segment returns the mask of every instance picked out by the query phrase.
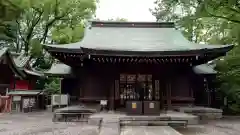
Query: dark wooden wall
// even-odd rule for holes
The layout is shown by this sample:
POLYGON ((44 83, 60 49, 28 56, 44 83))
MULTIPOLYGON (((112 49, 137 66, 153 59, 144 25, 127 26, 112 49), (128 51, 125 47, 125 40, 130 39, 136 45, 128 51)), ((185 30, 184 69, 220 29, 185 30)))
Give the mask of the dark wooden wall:
POLYGON ((6 93, 6 89, 10 87, 11 80, 13 79, 13 73, 12 71, 7 64, 2 64, 4 63, 0 64, 0 69, 1 73, 0 78, 0 93, 1 95, 5 95, 6 93))
POLYGON ((159 65, 153 64, 117 64, 99 63, 95 63, 90 61, 85 63, 84 63, 83 67, 78 67, 76 71, 77 78, 75 78, 75 81, 68 81, 68 84, 65 85, 63 89, 67 89, 64 91, 73 91, 71 95, 78 96, 81 101, 99 101, 103 99, 107 99, 111 102, 118 97, 114 97, 114 93, 116 93, 115 85, 115 81, 119 79, 121 73, 138 74, 152 74, 153 76, 152 80, 159 80, 159 88, 163 95, 162 100, 165 106, 169 106, 183 104, 192 104, 194 101, 194 89, 201 89, 202 83, 198 81, 199 86, 196 86, 194 78, 196 77, 192 71, 191 67, 187 65, 163 65, 157 64, 159 65))

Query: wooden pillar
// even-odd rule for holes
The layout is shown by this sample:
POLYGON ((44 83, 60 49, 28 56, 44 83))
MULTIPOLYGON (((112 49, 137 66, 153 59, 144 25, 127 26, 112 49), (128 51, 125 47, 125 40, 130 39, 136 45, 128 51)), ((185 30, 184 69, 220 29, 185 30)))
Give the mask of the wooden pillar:
POLYGON ((109 101, 109 110, 114 110, 114 83, 113 83, 110 88, 109 95, 110 95, 108 99, 109 101))
MULTIPOLYGON (((115 80, 114 85, 114 104, 116 103, 115 100, 119 100, 120 99, 119 96, 120 98, 119 85, 119 80, 115 80)), ((115 104, 114 106, 115 108, 114 109, 118 108, 117 107, 115 104)))
POLYGON ((170 79, 167 83, 167 94, 166 92, 167 96, 167 109, 171 108, 171 83, 170 79))
POLYGON ((16 76, 14 74, 13 79, 13 89, 17 88, 16 87, 16 76))
POLYGON ((65 87, 63 87, 64 83, 63 85, 64 81, 64 79, 62 78, 59 79, 60 83, 60 94, 62 94, 63 90, 61 90, 65 87))
POLYGON ((208 82, 207 78, 204 77, 205 93, 206 91, 207 95, 207 106, 209 107, 211 103, 211 96, 210 91, 208 86, 208 82))

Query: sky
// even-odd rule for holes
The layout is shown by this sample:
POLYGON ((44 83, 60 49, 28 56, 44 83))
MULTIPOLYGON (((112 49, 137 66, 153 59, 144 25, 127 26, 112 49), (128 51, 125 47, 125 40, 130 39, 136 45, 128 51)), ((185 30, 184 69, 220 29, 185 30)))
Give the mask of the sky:
POLYGON ((153 4, 155 0, 100 0, 97 11, 96 12, 96 18, 98 18, 101 20, 107 20, 113 18, 124 18, 128 20, 129 21, 153 21, 157 20, 153 17, 149 10, 149 8, 153 8, 154 6, 154 4, 153 4))

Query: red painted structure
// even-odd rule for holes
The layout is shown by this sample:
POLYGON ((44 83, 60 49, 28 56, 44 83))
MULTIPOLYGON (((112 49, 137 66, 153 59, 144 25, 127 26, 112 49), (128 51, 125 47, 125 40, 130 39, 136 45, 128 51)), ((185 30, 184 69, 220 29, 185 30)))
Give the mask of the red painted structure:
POLYGON ((13 90, 33 90, 33 89, 35 85, 36 84, 32 82, 34 81, 26 80, 15 80, 13 79, 10 84, 10 88, 13 90))
MULTIPOLYGON (((0 50, 0 71, 2 71, 0 77, 0 112, 7 112, 11 111, 12 107, 11 107, 13 95, 9 94, 12 91, 19 91, 17 92, 28 90, 33 90, 35 89, 36 81, 42 74, 34 72, 30 66, 29 62, 31 60, 29 56, 22 55, 18 54, 16 58, 14 55, 7 49, 9 48, 4 48, 0 50), (7 95, 9 96, 4 96, 7 95)), ((17 95, 22 97, 26 95, 19 93, 18 93, 19 94, 17 95)))

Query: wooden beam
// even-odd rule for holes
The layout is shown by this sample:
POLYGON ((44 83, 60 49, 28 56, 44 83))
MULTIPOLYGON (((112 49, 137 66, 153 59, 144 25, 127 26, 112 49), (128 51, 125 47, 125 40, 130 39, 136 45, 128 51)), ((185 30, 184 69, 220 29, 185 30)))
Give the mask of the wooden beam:
POLYGON ((144 61, 144 60, 140 58, 138 62, 141 63, 145 62, 144 61))
POLYGON ((158 64, 158 63, 154 57, 153 59, 153 63, 158 64))
POLYGON ((151 64, 154 62, 150 59, 147 60, 151 63, 149 64, 151 64))
POLYGON ((186 61, 184 60, 186 59, 182 58, 182 62, 186 61))
POLYGON ((129 62, 129 58, 127 58, 126 62, 128 63, 129 62))
POLYGON ((139 58, 135 58, 134 62, 136 63, 139 62, 139 58))
MULTIPOLYGON (((134 60, 134 58, 131 58, 130 62, 132 63, 134 60)), ((135 59, 137 59, 136 57, 135 59)))
POLYGON ((144 61, 147 65, 148 64, 148 60, 145 58, 144 57, 144 61))

